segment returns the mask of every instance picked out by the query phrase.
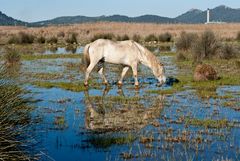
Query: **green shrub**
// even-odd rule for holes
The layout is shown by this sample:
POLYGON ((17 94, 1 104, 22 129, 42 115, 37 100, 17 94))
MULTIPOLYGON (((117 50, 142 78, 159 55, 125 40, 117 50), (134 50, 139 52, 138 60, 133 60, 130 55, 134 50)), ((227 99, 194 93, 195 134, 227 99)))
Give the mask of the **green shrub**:
POLYGON ((41 36, 39 37, 38 37, 36 41, 38 42, 36 43, 43 44, 47 41, 46 40, 45 37, 41 36))
POLYGON ((18 36, 14 35, 12 35, 8 40, 8 44, 20 44, 20 41, 18 36))
POLYGON ((66 43, 73 44, 77 44, 78 43, 77 38, 77 36, 78 34, 74 32, 72 34, 71 32, 66 40, 66 43))
POLYGON ((55 44, 58 42, 58 38, 57 38, 54 36, 50 38, 46 41, 48 42, 46 43, 55 44))
POLYGON ((0 135, 1 133, 0 142, 0 160, 33 160, 36 155, 37 151, 32 149, 34 145, 33 141, 34 139, 32 135, 33 131, 31 131, 31 127, 32 123, 31 118, 31 112, 32 108, 27 105, 27 99, 23 95, 24 91, 18 87, 17 82, 7 81, 6 77, 3 71, 3 67, 0 67, 0 107, 0 121, 1 119, 0 128, 0 135))
POLYGON ((219 40, 218 40, 213 32, 209 30, 208 30, 206 31, 205 31, 195 43, 193 47, 194 60, 197 61, 201 61, 203 59, 207 59, 211 58, 219 53, 220 45, 220 44, 219 40))
POLYGON ((176 42, 176 46, 177 50, 182 50, 186 51, 191 49, 194 43, 198 37, 197 34, 191 33, 181 32, 180 36, 177 40, 176 42))
POLYGON ((130 39, 128 35, 126 34, 125 33, 122 37, 122 41, 127 40, 129 40, 130 39))
POLYGON ((146 41, 144 42, 149 42, 158 41, 157 35, 156 37, 154 34, 149 34, 151 35, 146 36, 144 40, 146 41))
POLYGON ((141 40, 141 36, 137 34, 134 34, 132 38, 132 40, 134 40, 136 42, 140 42, 141 40))
POLYGON ((34 42, 34 36, 30 34, 28 34, 24 32, 20 32, 19 35, 19 39, 21 44, 30 44, 34 42))
POLYGON ((15 35, 14 35, 11 37, 10 38, 8 41, 9 44, 29 44, 33 43, 35 38, 32 34, 28 34, 24 32, 19 32, 17 36, 15 35))
POLYGON ((237 33, 236 40, 240 42, 240 31, 237 33))
POLYGON ((93 36, 91 40, 92 42, 98 39, 105 39, 114 40, 115 38, 114 34, 110 33, 105 33, 107 34, 97 34, 93 36))
POLYGON ((235 64, 238 69, 240 69, 240 61, 238 60, 237 61, 236 59, 235 64))
POLYGON ((161 42, 170 42, 172 40, 172 36, 169 32, 165 32, 167 33, 164 33, 160 35, 159 34, 158 40, 161 42))
POLYGON ((19 63, 20 63, 21 57, 19 53, 18 54, 17 50, 10 48, 5 48, 5 52, 3 57, 4 57, 5 64, 9 65, 13 65, 19 63))
POLYGON ((178 52, 177 55, 176 59, 178 60, 176 61, 183 61, 187 60, 186 56, 181 52, 178 52))
POLYGON ((237 53, 237 51, 235 47, 231 44, 223 44, 222 46, 221 44, 221 49, 219 57, 223 59, 230 59, 236 57, 237 53))
POLYGON ((57 37, 65 37, 65 33, 62 31, 61 31, 57 33, 57 37))

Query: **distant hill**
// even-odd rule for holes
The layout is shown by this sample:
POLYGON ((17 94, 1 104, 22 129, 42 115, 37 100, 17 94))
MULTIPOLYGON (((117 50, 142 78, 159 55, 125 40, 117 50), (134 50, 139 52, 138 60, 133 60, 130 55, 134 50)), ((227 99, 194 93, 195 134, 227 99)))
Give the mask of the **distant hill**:
POLYGON ((96 22, 100 21, 119 22, 134 22, 145 23, 149 22, 156 23, 173 23, 174 21, 173 19, 159 16, 153 15, 145 15, 137 17, 131 17, 120 15, 114 15, 110 16, 103 16, 95 17, 77 16, 72 16, 53 18, 55 19, 43 21, 32 23, 32 25, 37 26, 53 25, 66 24, 82 23, 87 22, 96 22))
POLYGON ((6 15, 0 11, 0 25, 3 26, 14 26, 15 25, 20 26, 24 26, 25 24, 29 24, 28 23, 18 20, 15 19, 6 15))
MULTIPOLYGON (((130 17, 121 15, 103 16, 94 17, 80 16, 67 16, 59 17, 49 20, 36 22, 32 23, 28 23, 13 19, 13 18, 7 16, 1 12, 0 13, 0 25, 23 25, 27 24, 29 26, 38 26, 59 25, 63 25, 80 23, 91 22, 107 21, 112 22, 126 22, 149 23, 188 23, 193 24, 202 23, 206 22, 206 18, 207 10, 203 11, 196 9, 191 9, 185 13, 174 18, 163 17, 155 15, 146 15, 135 17, 130 17)), ((214 21, 231 22, 235 23, 240 22, 240 9, 235 9, 222 5, 210 10, 210 21, 214 21)))
MULTIPOLYGON (((232 23, 240 22, 240 9, 233 9, 229 7, 222 5, 210 10, 210 21, 214 21, 229 22, 234 22, 232 23)), ((193 10, 191 10, 175 18, 176 20, 177 21, 183 23, 202 23, 206 22, 206 19, 207 11, 203 11, 195 9, 193 10)))

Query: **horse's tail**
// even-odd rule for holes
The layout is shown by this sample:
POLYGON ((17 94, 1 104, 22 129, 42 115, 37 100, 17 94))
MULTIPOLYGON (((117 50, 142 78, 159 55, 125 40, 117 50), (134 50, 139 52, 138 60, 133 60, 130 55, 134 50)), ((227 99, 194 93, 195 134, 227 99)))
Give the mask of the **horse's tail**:
POLYGON ((87 44, 84 49, 83 58, 83 62, 86 68, 89 66, 90 62, 89 52, 90 44, 87 44))

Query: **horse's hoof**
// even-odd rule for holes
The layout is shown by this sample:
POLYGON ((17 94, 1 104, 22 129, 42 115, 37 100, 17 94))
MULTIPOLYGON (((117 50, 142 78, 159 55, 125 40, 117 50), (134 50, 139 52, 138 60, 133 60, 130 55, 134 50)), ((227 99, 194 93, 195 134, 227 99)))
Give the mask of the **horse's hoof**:
POLYGON ((139 89, 139 85, 137 85, 139 84, 135 85, 135 89, 139 90, 137 89, 139 89))
POLYGON ((118 87, 122 87, 123 83, 119 82, 117 83, 118 87))
POLYGON ((102 84, 107 86, 108 84, 108 82, 102 82, 104 83, 102 84))

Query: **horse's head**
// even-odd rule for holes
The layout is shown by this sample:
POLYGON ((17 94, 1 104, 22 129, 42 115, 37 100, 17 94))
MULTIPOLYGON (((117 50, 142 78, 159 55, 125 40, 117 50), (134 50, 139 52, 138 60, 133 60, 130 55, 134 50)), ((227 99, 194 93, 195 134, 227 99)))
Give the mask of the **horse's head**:
POLYGON ((155 77, 156 77, 161 85, 165 83, 166 82, 166 78, 164 73, 165 73, 164 65, 160 63, 158 63, 157 68, 154 72, 155 77))

